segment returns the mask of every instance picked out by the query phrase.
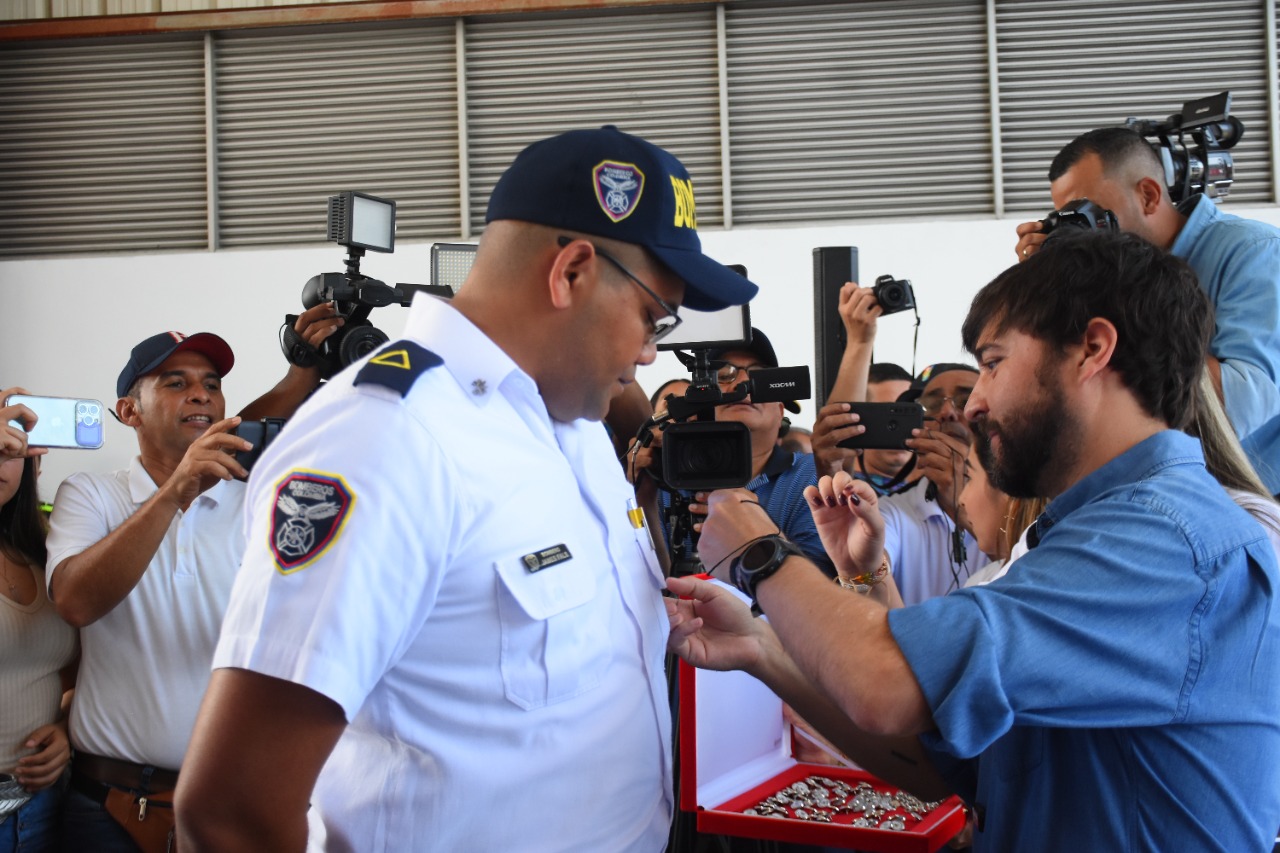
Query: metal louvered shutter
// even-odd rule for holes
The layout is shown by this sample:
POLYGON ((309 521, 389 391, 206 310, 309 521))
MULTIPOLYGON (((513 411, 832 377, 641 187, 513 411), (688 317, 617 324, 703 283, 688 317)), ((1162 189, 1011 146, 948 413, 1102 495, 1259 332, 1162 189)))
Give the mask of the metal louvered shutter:
POLYGON ((696 189, 698 226, 718 225, 724 220, 720 152, 719 92, 714 9, 698 7, 659 11, 482 18, 467 22, 467 81, 471 222, 476 231, 482 227, 487 199, 499 177, 521 149, 535 140, 569 130, 613 124, 667 149, 685 163, 696 189))
POLYGON ((0 233, 0 255, 202 248, 207 241, 204 81, 204 49, 197 37, 137 40, 13 43, 0 46, 0 233))
POLYGON ((1270 200, 1271 189, 1267 80, 1276 70, 1267 68, 1265 10, 1259 0, 1214 0, 1210 2, 1115 2, 1111 0, 1076 0, 1063 7, 1034 0, 996 0, 1005 196, 1008 209, 1046 213, 1051 207, 1047 174, 1052 158, 1070 139, 1089 129, 1120 124, 1129 116, 1164 120, 1187 101, 1231 90, 1233 114, 1242 119, 1247 131, 1232 152, 1236 176, 1227 202, 1270 200))
POLYGON ((326 239, 326 196, 346 190, 358 190, 397 201, 397 238, 402 239, 459 233, 459 198, 456 52, 453 21, 432 20, 403 25, 224 32, 215 41, 219 230, 222 246, 312 242, 326 239))
POLYGON ((993 204, 985 6, 983 2, 873 2, 782 4, 776 2, 733 4, 726 8, 730 138, 734 224, 804 222, 882 215, 990 212, 993 204))

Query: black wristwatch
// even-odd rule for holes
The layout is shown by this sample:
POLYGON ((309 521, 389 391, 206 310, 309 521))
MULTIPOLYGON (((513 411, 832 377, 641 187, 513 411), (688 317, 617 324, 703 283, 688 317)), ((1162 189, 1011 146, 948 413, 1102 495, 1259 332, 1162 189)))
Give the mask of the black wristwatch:
POLYGON ((795 555, 802 556, 803 551, 780 534, 774 534, 762 538, 749 545, 731 564, 730 578, 737 588, 752 599, 754 610, 759 610, 756 592, 759 583, 773 575, 780 567, 787 557, 795 555))

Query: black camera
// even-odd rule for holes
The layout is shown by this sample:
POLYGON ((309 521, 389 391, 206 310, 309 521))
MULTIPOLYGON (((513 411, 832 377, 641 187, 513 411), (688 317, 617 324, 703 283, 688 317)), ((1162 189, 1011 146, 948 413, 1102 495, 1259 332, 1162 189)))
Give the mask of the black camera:
POLYGON ((659 455, 662 473, 661 484, 671 490, 708 490, 743 487, 752 479, 751 433, 743 423, 715 421, 715 408, 751 397, 754 403, 794 401, 811 397, 808 367, 753 368, 749 376, 730 391, 722 391, 715 374, 722 363, 707 359, 707 350, 694 352, 691 383, 683 397, 667 397, 667 421, 660 426, 663 431, 663 444, 659 455), (705 368, 696 363, 699 358, 706 359, 705 368))
POLYGON ((1067 203, 1063 208, 1052 212, 1040 222, 1042 232, 1048 235, 1074 230, 1087 230, 1120 231, 1119 223, 1113 212, 1098 205, 1087 199, 1076 199, 1067 203))
POLYGON ((252 450, 235 452, 235 460, 249 473, 263 452, 278 435, 287 421, 282 418, 263 418, 256 421, 242 421, 232 433, 253 443, 252 450))
POLYGON ((716 335, 717 340, 659 345, 671 350, 691 372, 690 384, 683 396, 667 396, 667 412, 654 418, 641 431, 639 439, 646 446, 651 440, 654 427, 663 431, 663 442, 660 454, 660 485, 669 490, 701 490, 742 487, 752 478, 751 432, 743 423, 715 421, 715 408, 751 397, 753 403, 794 401, 811 397, 808 367, 755 368, 729 392, 721 389, 716 373, 725 364, 710 359, 710 351, 749 348, 752 333, 747 306, 735 306, 713 314, 733 315, 721 322, 709 316, 708 320, 714 327, 730 330, 716 335))
POLYGON ((328 239, 347 247, 346 272, 314 275, 304 286, 301 300, 305 309, 327 302, 334 303, 337 315, 344 319, 343 325, 315 349, 293 330, 298 315, 286 315, 280 343, 285 355, 291 363, 304 367, 319 365, 324 378, 328 378, 376 349, 389 340, 389 335, 374 326, 368 318, 374 308, 395 304, 408 307, 419 290, 448 297, 452 295, 451 288, 401 283, 393 287, 360 273, 360 261, 366 250, 389 253, 394 251, 395 201, 350 191, 328 198, 328 239))
POLYGON ((882 314, 887 315, 915 308, 916 304, 913 289, 910 281, 905 279, 898 280, 889 275, 881 275, 875 281, 873 288, 873 294, 882 309, 882 314))
POLYGON ((1230 115, 1231 93, 1227 91, 1213 96, 1186 102, 1180 112, 1169 116, 1164 122, 1127 118, 1124 125, 1145 137, 1155 137, 1156 141, 1151 142, 1164 168, 1166 185, 1175 204, 1201 191, 1214 200, 1226 198, 1233 182, 1234 166, 1232 156, 1227 150, 1235 146, 1243 136, 1244 128, 1240 120, 1230 115))

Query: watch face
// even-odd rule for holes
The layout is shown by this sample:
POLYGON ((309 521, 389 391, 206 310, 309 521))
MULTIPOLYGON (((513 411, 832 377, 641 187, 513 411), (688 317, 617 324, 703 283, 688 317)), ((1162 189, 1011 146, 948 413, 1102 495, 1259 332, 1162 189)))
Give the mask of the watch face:
POLYGON ((741 566, 748 571, 756 571, 768 564, 775 554, 778 546, 776 539, 769 538, 755 543, 745 550, 741 558, 741 566))

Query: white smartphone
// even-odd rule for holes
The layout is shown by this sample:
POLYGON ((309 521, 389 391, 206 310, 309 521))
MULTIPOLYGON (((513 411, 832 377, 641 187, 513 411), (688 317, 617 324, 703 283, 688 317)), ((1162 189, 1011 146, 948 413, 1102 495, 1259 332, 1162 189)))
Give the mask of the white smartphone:
MULTIPOLYGON (((36 414, 38 421, 28 433, 28 445, 37 447, 95 449, 102 447, 104 440, 103 416, 105 410, 99 400, 28 395, 11 395, 5 402, 5 406, 19 404, 27 406, 36 414)), ((11 424, 21 429, 23 425, 19 420, 10 420, 11 424)))

